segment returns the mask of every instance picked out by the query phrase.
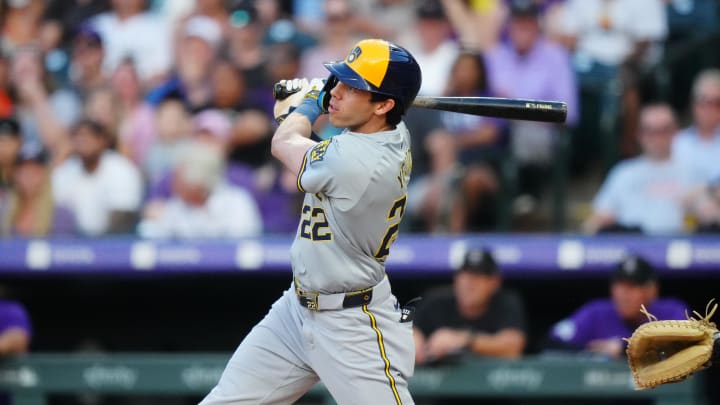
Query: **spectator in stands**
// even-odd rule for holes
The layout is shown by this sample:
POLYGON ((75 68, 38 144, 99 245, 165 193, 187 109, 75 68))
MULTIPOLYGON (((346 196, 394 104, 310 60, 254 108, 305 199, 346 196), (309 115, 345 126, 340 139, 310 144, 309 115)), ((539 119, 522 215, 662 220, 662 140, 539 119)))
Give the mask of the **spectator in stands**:
POLYGON ((501 0, 472 1, 456 0, 441 0, 445 11, 458 37, 459 42, 464 48, 479 51, 487 51, 495 47, 499 40, 507 12, 505 2, 501 0))
POLYGON ((451 37, 452 30, 439 0, 423 0, 417 3, 416 14, 417 18, 416 29, 403 35, 399 40, 399 44, 405 46, 415 57, 422 69, 423 77, 419 95, 438 95, 444 91, 449 78, 452 66, 460 51, 459 46, 451 37))
POLYGON ((669 101, 676 111, 685 111, 691 103, 687 97, 699 72, 713 66, 720 66, 720 55, 714 52, 707 52, 707 49, 719 47, 720 41, 720 1, 714 0, 664 0, 668 23, 668 34, 663 47, 662 64, 654 75, 654 83, 661 97, 669 101), (658 74, 669 79, 659 80, 658 74))
MULTIPOLYGON (((506 123, 499 120, 480 116, 442 111, 440 117, 445 128, 454 135, 460 151, 460 159, 465 164, 471 164, 485 159, 498 148, 502 148, 502 142, 501 135, 506 123)), ((476 52, 466 51, 459 54, 452 66, 451 73, 443 95, 453 97, 487 97, 495 95, 490 88, 485 55, 476 52)))
POLYGON ((85 25, 79 29, 72 42, 72 57, 70 67, 70 81, 74 90, 82 100, 86 100, 88 93, 93 90, 108 84, 108 76, 102 67, 104 54, 103 44, 100 36, 90 25, 85 25))
MULTIPOLYGON (((221 152, 224 160, 227 156, 232 127, 232 123, 227 115, 218 110, 206 110, 195 115, 192 119, 192 130, 191 141, 202 144, 221 152)), ((162 212, 173 193, 173 170, 168 170, 158 178, 154 184, 150 184, 150 189, 147 202, 144 208, 144 217, 156 218, 162 212)), ((254 178, 255 174, 251 167, 243 164, 227 163, 222 165, 225 172, 225 181, 234 186, 253 192, 255 191, 254 178)))
POLYGON ((155 111, 151 105, 143 100, 143 90, 132 59, 125 59, 115 70, 111 78, 111 86, 117 102, 115 106, 118 117, 117 137, 118 143, 118 150, 139 166, 145 161, 147 151, 155 136, 155 129, 153 124, 155 119, 155 111))
POLYGON ((156 105, 169 95, 179 94, 191 110, 195 113, 211 106, 213 94, 211 78, 212 66, 217 61, 218 51, 222 38, 222 28, 212 19, 205 16, 194 16, 187 21, 182 29, 182 37, 179 44, 176 59, 175 71, 169 79, 148 94, 147 99, 151 104, 156 105))
POLYGON ((463 201, 461 188, 466 169, 458 159, 458 147, 453 135, 443 130, 438 130, 427 136, 424 143, 430 158, 430 172, 414 180, 409 186, 407 210, 414 227, 417 227, 419 231, 433 233, 458 233, 465 228, 465 213, 461 208, 463 201))
POLYGON ((79 99, 70 90, 54 87, 45 69, 41 53, 38 48, 20 48, 14 53, 11 71, 11 82, 17 96, 15 112, 20 124, 24 142, 41 143, 49 153, 53 162, 58 162, 66 156, 70 149, 70 144, 67 129, 73 125, 79 117, 82 107, 79 99))
POLYGON ((685 199, 686 215, 695 231, 701 233, 720 233, 720 176, 708 183, 696 188, 687 195, 685 199))
POLYGON ((685 319, 686 304, 676 299, 659 299, 659 284, 657 275, 652 265, 641 257, 634 255, 630 255, 619 262, 613 272, 610 283, 610 298, 593 300, 584 305, 567 318, 554 325, 550 334, 549 347, 592 352, 612 357, 622 357, 626 344, 622 339, 630 336, 634 330, 649 319, 640 311, 642 305, 660 320, 685 319))
MULTIPOLYGON (((422 216, 425 230, 431 232, 458 232, 485 230, 493 227, 497 218, 495 210, 495 198, 499 188, 497 170, 504 148, 501 135, 504 125, 500 120, 450 112, 439 112, 443 127, 434 131, 426 140, 426 147, 431 157, 432 169, 429 175, 417 178, 412 185, 414 192, 409 196, 412 200, 409 211, 422 216)), ((482 54, 470 52, 462 52, 453 65, 450 78, 444 95, 461 97, 476 96, 489 96, 485 63, 482 54)))
POLYGON ((116 107, 120 104, 116 94, 109 86, 103 86, 91 90, 87 95, 87 99, 84 105, 84 109, 83 113, 84 117, 94 121, 102 125, 108 131, 111 141, 109 146, 113 149, 118 149, 118 135, 120 116, 119 118, 120 110, 116 107))
MULTIPOLYGON (((354 11, 353 21, 358 31, 366 33, 367 36, 387 39, 392 42, 397 42, 399 37, 403 34, 413 30, 416 23, 416 17, 414 11, 415 0, 350 0, 354 11)), ((309 23, 315 25, 310 19, 309 23)))
MULTIPOLYGON (((221 62, 215 66, 213 77, 215 92, 215 106, 222 109, 222 113, 232 119, 231 132, 227 142, 228 170, 228 179, 231 183, 247 188, 252 192, 260 208, 265 231, 270 233, 291 232, 297 228, 298 196, 296 182, 293 176, 288 174, 270 154, 270 144, 272 133, 272 121, 258 97, 249 97, 241 72, 228 62, 221 62)), ((266 105, 272 106, 273 102, 266 105)))
POLYGON ((614 116, 620 114, 624 117, 624 124, 621 148, 624 155, 633 155, 636 149, 634 136, 639 116, 640 100, 638 85, 641 73, 658 61, 660 43, 667 36, 667 24, 664 5, 661 0, 568 0, 564 9, 564 16, 561 29, 564 43, 574 52, 574 65, 582 88, 600 97, 601 109, 600 116, 607 114, 614 116))
POLYGON ((113 72, 122 61, 129 57, 135 61, 139 77, 144 84, 155 84, 169 72, 172 61, 173 52, 170 28, 159 18, 146 10, 145 0, 111 0, 112 10, 95 16, 91 21, 95 28, 101 35, 105 50, 104 66, 107 72, 113 72))
POLYGON ((231 162, 245 164, 253 166, 260 166, 271 160, 269 148, 272 131, 272 121, 261 100, 251 97, 246 86, 246 81, 240 70, 224 59, 215 65, 212 77, 213 83, 214 107, 230 118, 231 122, 231 132, 227 142, 228 157, 231 162))
POLYGON ((140 236, 152 238, 178 238, 182 239, 203 238, 226 238, 256 236, 262 232, 262 224, 260 214, 253 198, 247 191, 224 183, 225 162, 221 151, 206 144, 197 143, 189 147, 176 163, 174 173, 173 195, 164 208, 157 217, 147 217, 139 226, 140 236))
POLYGON ((76 29, 83 26, 86 22, 96 15, 110 10, 109 0, 49 0, 43 17, 42 36, 44 43, 44 49, 49 50, 58 48, 61 49, 69 48, 76 35, 76 29))
POLYGON ((463 262, 454 275, 453 289, 442 289, 430 293, 419 304, 415 313, 414 328, 416 355, 416 363, 421 364, 439 360, 465 351, 484 356, 515 358, 522 354, 526 343, 525 326, 525 314, 522 302, 519 296, 502 288, 502 275, 491 253, 487 250, 477 247, 471 247, 465 254, 463 262))
POLYGON ((0 299, 0 356, 8 356, 26 353, 29 349, 31 341, 32 332, 30 318, 24 305, 17 301, 5 299, 0 299))
POLYGON ((262 42, 264 32, 263 27, 258 18, 257 11, 254 3, 246 1, 235 7, 231 14, 231 27, 230 40, 227 51, 227 56, 233 64, 241 70, 246 80, 249 90, 261 89, 273 84, 268 81, 265 74, 266 61, 267 55, 262 42))
POLYGON ((358 39, 355 34, 352 22, 354 11, 348 0, 327 0, 323 5, 325 21, 316 25, 323 28, 318 34, 321 39, 317 45, 302 53, 300 66, 299 77, 318 78, 327 78, 327 71, 322 64, 329 61, 343 60, 347 52, 358 39))
POLYGON ((223 44, 229 37, 231 26, 231 20, 229 11, 226 5, 228 2, 224 0, 199 0, 194 2, 194 8, 186 18, 176 22, 179 27, 183 27, 189 18, 190 19, 196 16, 201 16, 206 17, 214 21, 221 29, 221 34, 223 44))
POLYGON ((691 175, 700 182, 707 184, 720 175, 720 126, 720 69, 711 69, 701 72, 695 80, 692 91, 692 107, 693 125, 681 131, 673 141, 672 150, 673 159, 677 161, 680 165, 690 171, 691 175))
POLYGON ((675 234, 684 230, 683 198, 690 191, 693 180, 682 166, 671 160, 671 145, 677 131, 677 122, 673 111, 668 104, 653 104, 644 107, 641 112, 639 134, 639 140, 643 152, 640 156, 623 161, 612 169, 595 198, 593 205, 593 213, 584 226, 591 232, 614 231, 630 231, 651 234, 675 234))
POLYGON ((253 101, 249 99, 248 95, 246 78, 243 74, 232 62, 225 59, 220 59, 214 66, 212 70, 212 87, 213 99, 212 103, 215 108, 219 109, 228 114, 233 115, 237 113, 237 111, 249 108, 253 101))
POLYGON ((10 1, 4 0, 2 5, 5 9, 0 9, 0 31, 2 34, 0 37, 0 52, 10 53, 15 51, 20 48, 29 46, 36 45, 40 37, 41 21, 45 6, 45 0, 10 1))
MULTIPOLYGON (((508 28, 508 40, 497 45, 487 53, 487 63, 490 88, 492 93, 500 97, 565 101, 568 106, 567 124, 575 124, 578 114, 578 101, 577 88, 569 54, 562 46, 548 40, 545 36, 539 21, 541 10, 540 6, 529 0, 511 0, 510 5, 510 16, 508 28)), ((555 158, 555 146, 558 141, 558 136, 563 136, 563 126, 553 124, 524 121, 512 121, 510 125, 510 137, 512 152, 519 165, 520 172, 519 181, 520 192, 534 200, 540 198, 555 158)))
POLYGON ((2 206, 3 200, 3 196, 11 189, 13 176, 13 172, 15 168, 15 160, 22 146, 22 142, 19 124, 14 118, 0 118, 0 206, 2 206))
POLYGON ((65 208, 57 205, 52 194, 49 172, 47 165, 47 154, 36 145, 28 144, 19 154, 16 160, 13 176, 13 188, 7 197, 7 202, 0 205, 0 236, 17 236, 25 238, 42 237, 62 235, 73 235, 75 231, 75 222, 72 213, 65 208))
POLYGON ((174 163, 180 155, 183 149, 187 147, 192 133, 192 117, 182 101, 176 98, 167 98, 156 109, 154 127, 157 133, 154 141, 149 148, 142 166, 143 172, 150 184, 154 184, 170 171, 174 163))
POLYGON ((69 209, 75 216, 80 233, 91 236, 132 232, 134 228, 142 199, 142 179, 139 171, 130 160, 108 147, 112 140, 108 130, 95 121, 84 119, 75 126, 72 132, 72 138, 74 149, 74 156, 62 163, 52 174, 52 186, 55 197, 59 204, 69 209))
POLYGON ((0 49, 0 118, 9 117, 13 112, 13 100, 10 94, 9 72, 10 70, 10 60, 0 49))

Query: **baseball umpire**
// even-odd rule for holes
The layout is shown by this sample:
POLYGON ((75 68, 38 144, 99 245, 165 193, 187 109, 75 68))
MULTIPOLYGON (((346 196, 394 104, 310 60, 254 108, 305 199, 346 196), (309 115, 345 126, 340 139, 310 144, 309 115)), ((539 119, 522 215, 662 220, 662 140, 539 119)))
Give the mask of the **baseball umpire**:
POLYGON ((291 286, 272 306, 268 314, 243 340, 229 361, 219 382, 200 404, 285 404, 295 402, 320 379, 339 404, 413 404, 407 384, 415 369, 411 317, 401 316, 403 311, 392 293, 384 264, 391 245, 396 238, 405 208, 407 187, 411 170, 410 135, 401 118, 416 96, 421 84, 421 69, 409 51, 383 40, 369 39, 358 42, 343 61, 324 64, 331 74, 326 81, 289 80, 281 82, 288 92, 304 96, 277 102, 291 112, 283 119, 272 140, 272 154, 297 176, 297 188, 305 194, 300 223, 290 251, 294 280, 291 286), (333 126, 346 129, 339 135, 321 142, 311 141, 311 126, 326 111, 333 126))

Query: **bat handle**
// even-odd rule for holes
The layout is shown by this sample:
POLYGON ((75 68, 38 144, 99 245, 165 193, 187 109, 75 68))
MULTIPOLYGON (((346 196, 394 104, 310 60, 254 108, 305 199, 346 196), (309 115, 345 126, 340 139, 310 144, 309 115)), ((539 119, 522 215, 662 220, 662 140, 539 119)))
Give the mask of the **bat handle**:
POLYGON ((290 91, 280 82, 278 82, 273 85, 273 98, 276 100, 283 100, 295 93, 296 93, 302 89, 300 88, 290 91))

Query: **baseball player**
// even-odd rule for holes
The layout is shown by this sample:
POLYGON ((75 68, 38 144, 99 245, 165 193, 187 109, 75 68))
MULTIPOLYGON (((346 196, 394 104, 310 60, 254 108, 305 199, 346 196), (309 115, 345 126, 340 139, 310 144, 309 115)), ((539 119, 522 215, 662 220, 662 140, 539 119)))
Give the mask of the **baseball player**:
POLYGON ((383 40, 370 39, 358 42, 343 61, 324 64, 331 73, 326 82, 301 80, 282 82, 289 91, 304 95, 278 127, 272 141, 272 152, 297 178, 297 188, 305 194, 300 223, 290 252, 294 279, 292 285, 272 306, 265 318, 245 337, 228 363, 219 382, 200 404, 285 404, 294 402, 320 380, 339 404, 413 404, 407 385, 415 367, 411 317, 405 316, 391 290, 384 264, 391 245, 396 238, 405 207, 407 186, 411 169, 410 135, 401 118, 417 94, 421 83, 421 71, 413 56, 405 49, 383 40), (330 124, 345 129, 340 135, 321 142, 311 141, 311 126, 324 111, 328 112, 330 124))

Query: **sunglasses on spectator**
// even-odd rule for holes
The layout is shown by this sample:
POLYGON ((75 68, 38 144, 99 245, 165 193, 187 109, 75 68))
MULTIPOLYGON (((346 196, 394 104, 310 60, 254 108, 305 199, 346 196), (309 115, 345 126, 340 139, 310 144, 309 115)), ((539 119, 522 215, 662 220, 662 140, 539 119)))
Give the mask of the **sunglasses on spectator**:
POLYGON ((716 107, 716 108, 720 107, 720 97, 710 97, 700 96, 695 99, 695 103, 702 106, 709 106, 716 107))

